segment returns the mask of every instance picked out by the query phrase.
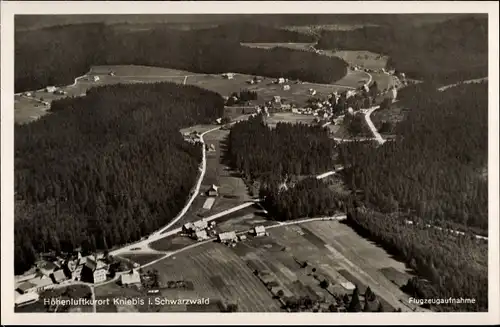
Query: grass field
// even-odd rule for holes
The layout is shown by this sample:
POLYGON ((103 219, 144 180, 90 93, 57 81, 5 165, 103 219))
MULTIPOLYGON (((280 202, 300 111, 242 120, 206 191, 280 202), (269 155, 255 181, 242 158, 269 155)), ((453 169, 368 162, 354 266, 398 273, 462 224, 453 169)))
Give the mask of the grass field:
MULTIPOLYGON (((307 83, 298 84, 290 83, 291 89, 287 91, 283 90, 281 86, 272 83, 274 79, 266 78, 259 84, 251 85, 246 82, 253 76, 241 74, 236 74, 233 80, 223 79, 219 74, 200 74, 172 69, 156 67, 125 65, 119 66, 93 66, 87 76, 99 76, 100 80, 95 82, 88 77, 82 78, 74 85, 60 88, 67 92, 67 96, 82 96, 89 88, 102 85, 124 83, 136 83, 171 82, 189 85, 193 85, 217 92, 223 96, 246 89, 258 92, 258 99, 254 104, 260 104, 272 100, 275 95, 279 95, 290 103, 294 103, 300 106, 305 104, 309 98, 309 89, 314 88, 317 92, 317 96, 325 96, 334 91, 340 91, 359 86, 361 80, 366 79, 362 72, 349 72, 345 77, 338 81, 334 85, 307 83), (114 72, 115 76, 109 76, 110 71, 114 72)), ((15 118, 17 123, 26 123, 34 120, 46 113, 46 107, 31 99, 15 96, 15 118)), ((49 102, 62 97, 39 90, 35 95, 36 98, 49 102)))
POLYGON ((196 241, 189 238, 181 236, 173 235, 174 236, 169 236, 156 241, 152 243, 150 243, 150 247, 156 250, 161 251, 173 251, 178 250, 192 244, 196 244, 196 241))
POLYGON ((121 254, 120 257, 121 257, 136 263, 142 266, 150 262, 160 258, 164 255, 160 253, 138 253, 136 254, 132 253, 128 253, 126 254, 121 254))
POLYGON ((315 117, 311 115, 305 115, 297 114, 289 112, 277 112, 270 115, 271 116, 266 118, 266 122, 269 127, 274 128, 278 122, 291 123, 296 124, 294 123, 298 123, 313 124, 316 117, 315 117))
POLYGON ((278 47, 287 48, 295 50, 309 50, 311 46, 315 46, 315 43, 293 43, 289 42, 291 43, 241 43, 241 45, 252 48, 270 49, 273 48, 278 47))
POLYGON ((324 55, 335 56, 341 58, 352 66, 359 66, 370 69, 380 69, 385 68, 389 57, 375 53, 369 51, 361 50, 351 51, 353 50, 340 50, 336 51, 328 50, 324 50, 324 55))
POLYGON ((279 301, 273 299, 269 292, 257 278, 246 266, 245 262, 238 257, 235 253, 225 246, 217 243, 209 243, 201 247, 192 249, 174 257, 163 260, 147 268, 156 269, 160 272, 160 280, 184 280, 193 282, 194 286, 193 296, 200 298, 210 298, 210 302, 222 301, 224 303, 236 303, 239 307, 238 311, 247 312, 257 312, 280 311, 279 301))

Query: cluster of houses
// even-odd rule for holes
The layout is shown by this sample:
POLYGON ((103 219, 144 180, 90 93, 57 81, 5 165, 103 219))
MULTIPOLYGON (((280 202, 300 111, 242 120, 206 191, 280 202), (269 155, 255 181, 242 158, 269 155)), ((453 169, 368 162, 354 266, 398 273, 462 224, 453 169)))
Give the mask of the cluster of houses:
POLYGON ((198 241, 203 241, 208 239, 215 234, 214 230, 216 223, 213 221, 209 223, 207 220, 204 219, 193 222, 189 222, 183 225, 182 230, 183 232, 198 241))
POLYGON ((16 281, 15 292, 15 305, 22 305, 38 301, 38 294, 46 290, 71 281, 83 281, 93 283, 100 283, 106 280, 108 275, 109 265, 103 255, 98 256, 92 255, 83 258, 79 252, 75 259, 64 260, 60 258, 50 261, 43 260, 37 263, 34 272, 18 277, 16 281))

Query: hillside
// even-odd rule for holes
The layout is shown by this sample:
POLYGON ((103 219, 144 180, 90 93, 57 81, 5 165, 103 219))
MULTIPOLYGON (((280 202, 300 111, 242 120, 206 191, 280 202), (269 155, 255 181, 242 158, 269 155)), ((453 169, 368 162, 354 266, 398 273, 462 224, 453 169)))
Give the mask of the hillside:
POLYGON ((314 53, 281 48, 268 50, 243 47, 238 39, 267 41, 280 39, 284 42, 296 40, 301 35, 293 32, 242 24, 240 29, 232 31, 226 27, 188 31, 181 31, 163 27, 132 33, 118 30, 102 24, 89 24, 49 28, 33 31, 16 32, 15 77, 15 86, 16 92, 41 88, 50 85, 62 85, 71 84, 76 76, 84 75, 92 65, 136 64, 180 69, 200 73, 216 73, 231 72, 260 75, 272 77, 286 77, 310 82, 327 83, 337 81, 347 73, 347 64, 341 59, 322 56, 314 53))
POLYGON ((404 72, 407 76, 428 81, 433 81, 443 84, 449 84, 457 81, 488 76, 488 20, 483 16, 467 16, 441 22, 419 26, 392 26, 366 27, 352 31, 328 31, 323 32, 317 47, 321 49, 368 50, 390 56, 388 66, 404 72), (407 42, 410 35, 412 42, 407 42))
POLYGON ((351 224, 392 251, 402 256, 410 265, 431 282, 431 287, 424 281, 413 282, 408 286, 410 294, 422 298, 436 298, 461 297, 476 298, 478 303, 468 306, 460 305, 440 306, 439 310, 465 310, 474 311, 487 309, 487 242, 476 239, 472 234, 488 235, 488 182, 483 173, 487 169, 488 147, 488 83, 462 85, 439 92, 429 85, 416 85, 401 92, 402 105, 412 108, 396 130, 397 134, 396 141, 387 143, 377 148, 368 145, 350 144, 341 147, 341 155, 345 165, 352 164, 346 171, 346 183, 360 193, 352 201, 349 211, 351 224), (460 236, 444 231, 448 229, 463 231, 466 235, 460 236))
POLYGON ((224 100, 215 93, 190 86, 181 86, 169 83, 136 85, 115 85, 91 89, 86 97, 59 100, 52 103, 53 113, 33 123, 15 126, 15 188, 17 193, 16 204, 15 247, 15 270, 18 274, 31 266, 36 253, 51 250, 71 251, 81 246, 84 252, 107 248, 137 240, 169 222, 183 207, 197 176, 201 153, 200 147, 184 141, 179 131, 181 127, 210 122, 222 115, 224 100))

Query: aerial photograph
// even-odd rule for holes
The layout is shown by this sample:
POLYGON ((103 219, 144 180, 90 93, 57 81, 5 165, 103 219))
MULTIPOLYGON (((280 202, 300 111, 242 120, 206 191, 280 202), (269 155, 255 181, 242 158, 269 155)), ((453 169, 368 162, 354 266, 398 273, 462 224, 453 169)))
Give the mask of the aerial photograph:
POLYGON ((31 313, 300 312, 313 313, 488 312, 488 14, 242 14, 14 15, 14 225, 13 246, 14 286, 1 292, 14 292, 13 314, 31 313))

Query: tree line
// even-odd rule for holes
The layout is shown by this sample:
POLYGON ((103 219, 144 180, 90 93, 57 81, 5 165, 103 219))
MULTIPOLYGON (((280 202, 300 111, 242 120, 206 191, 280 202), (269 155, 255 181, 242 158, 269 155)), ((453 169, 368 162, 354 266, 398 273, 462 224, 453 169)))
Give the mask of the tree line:
POLYGON ((212 122, 223 114, 224 101, 218 94, 191 86, 182 86, 171 83, 157 83, 140 85, 114 85, 90 89, 86 97, 60 99, 52 103, 52 113, 31 124, 15 126, 15 187, 16 193, 15 252, 15 272, 19 273, 29 268, 40 251, 70 252, 79 246, 85 252, 108 248, 137 240, 169 222, 183 207, 198 174, 198 166, 201 159, 201 147, 183 141, 179 131, 181 127, 212 122))
MULTIPOLYGON (((282 77, 320 83, 329 83, 340 79, 347 73, 347 64, 339 58, 322 56, 312 52, 288 49, 280 47, 267 50, 242 46, 239 34, 255 35, 261 28, 255 30, 248 27, 228 38, 223 37, 228 33, 228 28, 221 30, 200 30, 182 31, 159 26, 147 31, 126 32, 117 30, 103 24, 82 24, 27 31, 19 31, 15 33, 15 88, 16 92, 38 89, 50 85, 64 85, 71 84, 76 76, 84 75, 92 65, 122 65, 132 64, 165 67, 185 70, 198 73, 214 73, 233 72, 274 77, 282 77)), ((284 42, 290 40, 290 31, 279 31, 273 40, 283 37, 284 42)), ((250 39, 244 35, 245 41, 250 39)))
POLYGON ((390 56, 387 66, 403 72, 409 77, 445 84, 449 84, 458 81, 488 76, 488 17, 467 17, 453 18, 443 22, 418 26, 405 25, 391 26, 364 27, 350 31, 324 31, 319 39, 317 49, 363 50, 367 50, 390 56), (410 34, 412 42, 407 42, 410 34))
POLYGON ((234 166, 248 179, 269 182, 277 181, 282 182, 285 177, 293 175, 315 175, 332 169, 337 153, 335 140, 329 138, 327 129, 317 126, 312 126, 304 124, 279 123, 273 128, 268 127, 261 114, 246 121, 237 123, 232 127, 228 140, 228 150, 229 157, 234 166))

